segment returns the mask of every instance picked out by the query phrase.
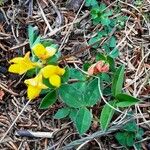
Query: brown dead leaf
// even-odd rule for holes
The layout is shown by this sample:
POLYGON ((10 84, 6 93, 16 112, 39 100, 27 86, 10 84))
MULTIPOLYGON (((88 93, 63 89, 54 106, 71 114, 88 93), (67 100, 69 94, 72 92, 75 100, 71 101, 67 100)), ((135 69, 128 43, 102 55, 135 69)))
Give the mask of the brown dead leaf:
POLYGON ((0 100, 2 100, 4 95, 5 95, 4 91, 0 90, 0 100))

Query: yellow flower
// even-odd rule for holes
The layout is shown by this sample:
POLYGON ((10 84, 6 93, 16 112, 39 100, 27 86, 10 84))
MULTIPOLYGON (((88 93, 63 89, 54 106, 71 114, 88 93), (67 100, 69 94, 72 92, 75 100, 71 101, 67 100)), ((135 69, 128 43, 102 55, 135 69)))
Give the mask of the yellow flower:
POLYGON ((58 66, 50 65, 46 65, 48 66, 44 67, 41 71, 44 77, 45 78, 49 78, 49 82, 54 86, 58 88, 61 84, 61 80, 60 76, 61 76, 65 73, 65 69, 61 68, 58 66))
POLYGON ((48 87, 42 83, 42 74, 38 74, 35 78, 29 79, 28 79, 24 81, 25 83, 28 87, 27 91, 27 95, 30 101, 31 100, 35 98, 38 97, 42 89, 47 89, 48 87))
POLYGON ((34 53, 39 59, 44 60, 45 60, 53 56, 56 52, 56 48, 55 48, 51 46, 45 48, 41 43, 37 43, 39 44, 35 44, 32 48, 32 49, 34 53))
POLYGON ((24 57, 20 57, 12 58, 14 59, 10 60, 10 63, 15 63, 11 65, 10 66, 8 70, 9 72, 16 73, 20 74, 20 75, 28 71, 29 70, 34 68, 38 66, 39 68, 40 66, 40 64, 39 63, 35 63, 30 60, 30 52, 27 52, 24 57))

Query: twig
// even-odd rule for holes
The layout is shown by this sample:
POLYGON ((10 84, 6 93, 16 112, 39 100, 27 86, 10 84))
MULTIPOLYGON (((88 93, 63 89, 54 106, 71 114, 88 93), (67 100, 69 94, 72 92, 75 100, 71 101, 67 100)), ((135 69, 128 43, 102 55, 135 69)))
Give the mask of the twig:
POLYGON ((2 143, 4 139, 12 128, 18 119, 27 107, 30 102, 29 100, 22 109, 18 115, 12 123, 10 127, 8 129, 0 140, 0 143, 2 143))
POLYGON ((41 14, 43 18, 49 29, 51 32, 53 30, 50 25, 47 19, 41 6, 38 0, 36 0, 38 5, 41 12, 41 14))
POLYGON ((58 17, 60 22, 59 23, 59 27, 62 23, 62 17, 60 12, 57 7, 52 0, 49 0, 49 1, 51 4, 53 8, 57 14, 58 17))
POLYGON ((9 93, 15 96, 18 96, 18 94, 14 92, 13 91, 8 89, 4 86, 3 87, 2 83, 0 83, 0 88, 9 93))
POLYGON ((68 37, 71 30, 80 12, 84 4, 85 0, 84 0, 81 6, 80 7, 80 8, 77 13, 73 21, 73 23, 68 30, 65 37, 64 38, 58 50, 58 51, 62 51, 61 50, 63 46, 66 41, 67 37, 68 37))
POLYGON ((16 131, 15 134, 17 136, 25 137, 38 138, 53 138, 53 136, 55 132, 56 131, 52 132, 35 132, 28 130, 18 130, 20 131, 16 131))
POLYGON ((105 132, 103 131, 98 131, 94 133, 93 134, 81 139, 77 140, 74 141, 64 147, 60 148, 60 150, 69 150, 76 146, 77 146, 87 141, 90 141, 94 139, 95 138, 104 136, 116 131, 120 129, 127 123, 132 120, 134 119, 132 118, 129 119, 124 121, 122 124, 113 126, 106 131, 105 132))

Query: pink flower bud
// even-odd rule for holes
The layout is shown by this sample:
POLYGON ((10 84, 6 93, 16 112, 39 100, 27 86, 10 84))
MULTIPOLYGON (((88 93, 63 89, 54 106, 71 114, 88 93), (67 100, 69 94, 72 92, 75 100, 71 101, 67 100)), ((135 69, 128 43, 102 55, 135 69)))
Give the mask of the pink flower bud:
POLYGON ((89 75, 93 75, 94 74, 95 64, 91 65, 88 69, 88 73, 89 75))
POLYGON ((90 66, 88 70, 88 74, 91 75, 97 74, 103 72, 108 72, 109 70, 109 64, 105 64, 105 62, 103 61, 98 61, 98 62, 90 66))
POLYGON ((96 69, 97 67, 98 72, 103 72, 101 71, 104 64, 104 62, 102 61, 98 61, 96 64, 96 69))
POLYGON ((106 64, 102 67, 101 72, 108 72, 109 70, 109 64, 106 64))

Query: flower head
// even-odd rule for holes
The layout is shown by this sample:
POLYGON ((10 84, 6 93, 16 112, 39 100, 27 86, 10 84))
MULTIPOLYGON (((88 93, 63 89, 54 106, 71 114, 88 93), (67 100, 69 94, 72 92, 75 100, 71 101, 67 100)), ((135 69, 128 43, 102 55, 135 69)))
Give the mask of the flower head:
POLYGON ((9 72, 16 73, 20 74, 20 75, 27 72, 29 70, 34 68, 38 66, 39 68, 40 64, 38 63, 32 62, 30 59, 30 52, 27 52, 24 57, 20 57, 12 58, 14 59, 10 60, 10 63, 14 63, 12 64, 11 64, 8 70, 9 72))
POLYGON ((61 77, 59 76, 61 76, 65 73, 65 69, 61 68, 58 66, 50 65, 48 65, 41 70, 41 71, 44 77, 44 78, 48 78, 50 83, 52 83, 50 84, 56 87, 59 87, 61 84, 61 77))
POLYGON ((42 89, 47 89, 48 87, 42 83, 42 74, 38 74, 35 78, 29 79, 28 79, 24 81, 25 83, 28 87, 27 91, 27 95, 30 101, 31 100, 35 98, 38 97, 42 89))
POLYGON ((105 61, 98 61, 98 62, 90 66, 88 70, 88 74, 91 75, 97 74, 103 72, 108 72, 109 70, 109 64, 104 62, 105 61))
POLYGON ((53 56, 56 52, 56 48, 52 47, 53 46, 45 47, 40 43, 36 44, 32 47, 32 49, 34 53, 39 59, 44 60, 45 60, 53 56))

